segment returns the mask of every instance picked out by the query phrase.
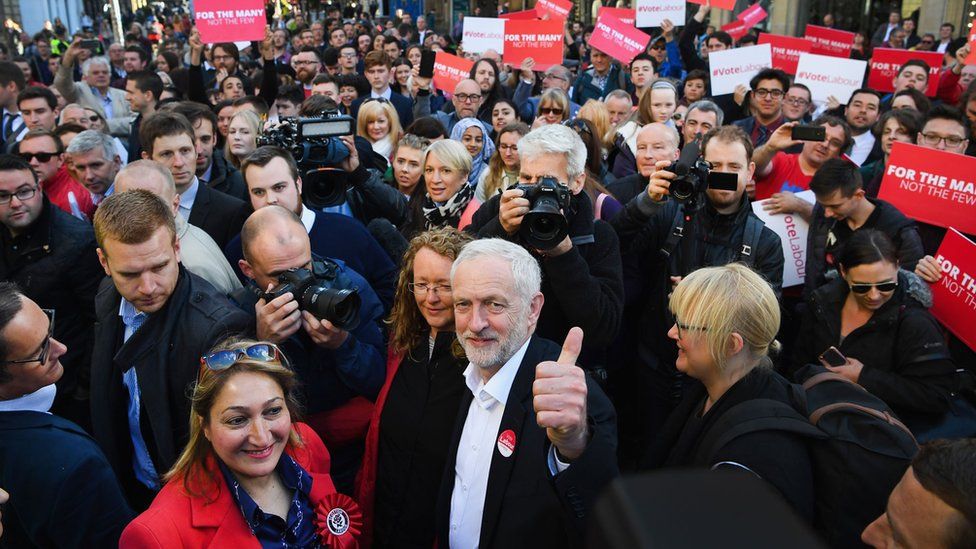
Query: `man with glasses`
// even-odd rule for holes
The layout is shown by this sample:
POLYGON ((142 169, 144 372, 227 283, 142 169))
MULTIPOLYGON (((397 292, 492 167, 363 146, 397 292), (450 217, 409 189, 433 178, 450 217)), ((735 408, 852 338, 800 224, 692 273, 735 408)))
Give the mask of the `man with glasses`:
POLYGON ((925 33, 920 39, 914 48, 917 51, 935 51, 936 43, 936 39, 934 34, 930 33, 925 33))
POLYGON ((357 68, 359 60, 356 46, 352 44, 344 44, 339 50, 339 75, 353 75, 358 74, 357 68))
POLYGON ((245 334, 251 327, 250 319, 207 282, 180 265, 180 249, 172 210, 159 197, 146 190, 132 190, 110 196, 101 204, 94 221, 98 259, 109 279, 104 279, 94 302, 97 320, 91 365, 91 406, 93 434, 118 476, 131 504, 138 511, 145 509, 161 486, 161 475, 172 467, 188 439, 190 403, 186 396, 198 373, 200 357, 228 336, 245 334))
MULTIPOLYGON (((92 326, 95 320, 94 301, 99 283, 103 277, 96 260, 94 235, 89 224, 68 214, 51 204, 40 188, 38 177, 24 158, 0 154, 0 241, 0 279, 17 283, 25 294, 44 307, 58 310, 60 321, 54 336, 70 346, 62 362, 65 368, 64 376, 58 381, 58 395, 54 406, 57 413, 85 427, 90 426, 87 397, 87 385, 92 339, 92 326)), ((31 141, 44 142, 50 140, 37 138, 31 141)))
MULTIPOLYGON (((536 80, 536 72, 532 71, 535 64, 533 59, 527 58, 520 67, 519 81, 513 95, 513 103, 518 106, 520 119, 530 125, 538 111, 538 105, 541 96, 531 96, 536 80)), ((562 89, 568 96, 572 85, 572 75, 569 69, 562 65, 553 65, 542 74, 542 93, 552 88, 562 89)), ((581 106, 570 100, 570 119, 575 119, 581 106)))
POLYGON ((766 143, 772 133, 785 122, 783 115, 783 98, 790 85, 789 77, 782 71, 778 69, 767 68, 760 71, 750 81, 752 109, 754 115, 734 122, 734 125, 741 127, 751 139, 755 147, 759 147, 766 143))
POLYGON ((312 85, 312 81, 319 73, 321 69, 321 60, 319 52, 314 48, 305 47, 291 57, 290 63, 295 72, 296 80, 302 84, 304 89, 306 98, 311 95, 312 85))
MULTIPOLYGON (((363 63, 365 76, 372 88, 368 96, 360 97, 352 103, 351 114, 355 119, 358 115, 358 110, 363 101, 370 97, 387 99, 392 103, 400 119, 401 127, 407 128, 412 122, 415 116, 414 112, 416 108, 409 98, 392 91, 390 84, 392 77, 392 66, 393 60, 385 53, 381 51, 373 51, 365 56, 363 63)), ((429 90, 427 96, 422 97, 418 93, 417 103, 427 103, 428 111, 425 115, 429 115, 429 90)))
POLYGON ((430 113, 431 95, 429 87, 431 78, 413 78, 420 88, 414 106, 414 117, 419 118, 426 116, 432 116, 445 127, 448 136, 458 121, 464 118, 475 118, 484 98, 480 86, 475 80, 467 79, 460 81, 455 87, 452 102, 455 108, 451 113, 441 111, 430 113))
POLYGON ((783 115, 786 122, 796 122, 805 123, 809 122, 813 111, 812 95, 808 87, 802 84, 797 84, 793 83, 789 88, 784 98, 783 105, 783 115))
POLYGON ((19 156, 29 163, 39 181, 46 197, 55 205, 64 211, 81 219, 91 220, 95 211, 95 206, 88 191, 70 175, 63 160, 64 147, 60 139, 48 130, 39 129, 29 131, 18 146, 19 156))
POLYGON ((134 516, 104 455, 84 430, 75 423, 51 413, 57 385, 66 369, 61 363, 67 347, 53 335, 62 320, 55 324, 55 311, 43 309, 13 283, 0 281, 0 464, 0 484, 14 496, 3 507, 5 523, 3 543, 13 547, 115 547, 124 527, 134 516))

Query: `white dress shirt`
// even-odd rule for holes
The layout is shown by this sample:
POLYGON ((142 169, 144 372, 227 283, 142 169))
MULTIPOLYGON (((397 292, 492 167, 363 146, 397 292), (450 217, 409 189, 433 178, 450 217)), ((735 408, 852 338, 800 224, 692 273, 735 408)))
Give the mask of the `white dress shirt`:
POLYGON ((14 399, 6 400, 0 400, 0 412, 29 411, 48 413, 52 405, 56 395, 56 387, 53 383, 39 389, 33 392, 14 399))
POLYGON ((200 182, 196 175, 189 187, 180 195, 180 201, 178 209, 178 213, 184 220, 188 222, 199 187, 200 182))
POLYGON ((305 228, 307 233, 310 233, 313 227, 316 217, 314 212, 309 208, 302 206, 302 211, 300 217, 301 222, 305 228))
POLYGON ((382 94, 378 94, 376 91, 371 89, 371 93, 370 98, 382 98, 390 100, 392 95, 392 89, 388 86, 382 94))
POLYGON ((528 346, 531 337, 518 350, 490 379, 487 383, 483 381, 479 367, 469 363, 464 373, 466 385, 474 396, 469 408, 459 443, 455 466, 455 481, 451 499, 450 514, 450 548, 476 549, 479 545, 485 499, 491 462, 496 451, 498 432, 509 393, 528 346))
POLYGON ((861 166, 870 154, 877 140, 871 131, 867 131, 862 134, 853 136, 854 143, 849 156, 854 163, 861 166))

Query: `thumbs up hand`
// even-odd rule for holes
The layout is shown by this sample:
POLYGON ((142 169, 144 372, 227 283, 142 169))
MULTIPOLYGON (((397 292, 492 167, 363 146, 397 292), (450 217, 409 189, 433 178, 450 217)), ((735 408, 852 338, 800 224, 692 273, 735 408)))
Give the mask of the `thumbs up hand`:
POLYGON ((537 424, 546 429, 548 438, 557 450, 561 459, 570 461, 579 457, 585 449, 589 438, 587 416, 587 387, 584 371, 575 364, 582 346, 583 332, 579 327, 573 327, 568 334, 557 362, 546 361, 537 365, 536 378, 533 384, 533 403, 536 414, 537 424))

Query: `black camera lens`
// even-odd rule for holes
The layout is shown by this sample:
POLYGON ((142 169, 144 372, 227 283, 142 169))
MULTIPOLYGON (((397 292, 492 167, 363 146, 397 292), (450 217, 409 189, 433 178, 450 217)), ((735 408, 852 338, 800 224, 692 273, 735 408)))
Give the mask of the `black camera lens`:
POLYGON ((322 168, 315 170, 311 170, 302 175, 303 182, 302 197, 304 201, 311 209, 318 210, 327 207, 339 205, 345 202, 348 188, 347 175, 344 171, 331 168, 322 168))
POLYGON ((522 236, 526 243, 537 249, 548 250, 558 245, 568 234, 568 223, 565 217, 561 212, 557 200, 551 196, 540 196, 532 206, 531 211, 524 216, 522 223, 522 236))
POLYGON ((301 307, 317 318, 327 320, 337 327, 348 331, 356 328, 359 323, 359 315, 361 303, 361 299, 357 291, 352 289, 335 289, 318 286, 310 286, 302 296, 301 307))
POLYGON ((686 201, 694 195, 695 191, 695 184, 686 177, 682 177, 672 180, 669 186, 669 193, 671 197, 678 201, 686 201))

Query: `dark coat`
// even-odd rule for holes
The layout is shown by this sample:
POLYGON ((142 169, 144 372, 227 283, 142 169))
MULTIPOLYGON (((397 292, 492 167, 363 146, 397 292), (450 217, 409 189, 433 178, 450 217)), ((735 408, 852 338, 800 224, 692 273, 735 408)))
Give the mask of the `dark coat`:
MULTIPOLYGON (((892 240, 898 251, 899 265, 906 270, 913 271, 918 261, 925 255, 917 228, 914 221, 903 214, 895 207, 881 200, 868 198, 877 207, 874 211, 859 229, 874 229, 883 232, 892 240)), ((828 241, 834 227, 838 223, 836 219, 825 217, 823 208, 817 203, 814 207, 808 235, 805 283, 805 290, 808 294, 828 281, 826 250, 828 241)))
POLYGON ((955 366, 949 355, 942 330, 925 305, 932 299, 928 288, 915 274, 900 270, 898 277, 899 285, 890 299, 874 313, 867 323, 851 332, 841 341, 841 311, 849 291, 846 280, 838 278, 817 289, 809 298, 796 344, 793 364, 795 368, 810 363, 819 363, 818 357, 831 346, 835 346, 844 356, 862 361, 864 366, 857 383, 883 400, 904 420, 909 421, 915 417, 937 416, 948 409, 950 392, 956 389, 955 366))
MULTIPOLYGON (((616 455, 616 417, 612 404, 594 381, 587 375, 587 409, 591 438, 584 453, 564 471, 554 477, 549 471, 548 456, 551 445, 544 429, 538 427, 532 401, 536 366, 539 362, 556 359, 560 353, 560 345, 533 335, 512 385, 499 428, 499 433, 509 430, 514 431, 517 443, 513 454, 508 459, 493 451, 482 518, 480 547, 484 549, 517 547, 550 548, 582 547, 587 516, 598 494, 618 473, 616 455)), ((450 504, 454 486, 458 446, 473 396, 467 389, 463 395, 438 501, 437 524, 439 546, 447 547, 449 543, 450 504)))
MULTIPOLYGON (((541 288, 545 301, 536 330, 538 336, 562 342, 571 328, 577 326, 583 329, 585 335, 580 363, 588 368, 605 366, 605 351, 614 342, 621 325, 624 295, 619 243, 616 235, 608 223, 601 220, 594 220, 591 203, 584 191, 573 196, 569 216, 569 234, 575 245, 567 252, 558 256, 537 256, 543 274, 541 288)), ((522 244, 518 235, 507 235, 498 218, 501 195, 495 195, 476 212, 470 225, 465 229, 481 238, 499 237, 522 244)))
POLYGON ((0 484, 12 497, 3 509, 3 547, 43 547, 82 548, 116 546, 123 528, 134 516, 104 455, 88 434, 75 424, 55 415, 34 411, 0 412, 0 484))
POLYGON ((210 179, 207 183, 210 187, 223 193, 239 199, 250 205, 250 199, 247 186, 243 178, 242 172, 227 162, 223 155, 218 152, 212 157, 211 174, 210 179))
MULTIPOLYGON (((409 98, 395 92, 391 91, 390 101, 398 115, 401 127, 406 128, 414 121, 413 107, 413 101, 409 98)), ((360 105, 371 96, 367 94, 355 100, 351 106, 351 117, 357 118, 360 105)))
POLYGON ((354 217, 365 225, 376 219, 386 219, 396 227, 400 227, 409 220, 409 213, 406 198, 394 187, 385 183, 380 173, 360 165, 357 170, 348 175, 350 184, 346 194, 346 201, 352 211, 354 217))
POLYGON ((143 325, 123 344, 124 326, 119 315, 121 298, 110 278, 104 281, 96 298, 95 345, 92 358, 91 408, 95 437, 128 493, 137 485, 132 466, 132 447, 127 415, 128 393, 122 381, 123 373, 131 367, 136 368, 141 394, 143 433, 157 472, 169 471, 188 440, 190 401, 187 395, 199 372, 200 360, 215 344, 232 335, 241 335, 254 330, 251 318, 238 309, 207 282, 181 267, 178 281, 166 305, 159 311, 150 315, 143 325))
POLYGON ((250 212, 250 206, 242 200, 215 190, 210 186, 200 183, 190 214, 188 222, 204 230, 215 242, 219 247, 224 248, 235 235, 239 234, 243 224, 250 212))
POLYGON ((97 258, 95 237, 91 225, 64 212, 44 198, 41 214, 29 230, 12 241, 6 228, 0 227, 0 279, 16 282, 24 294, 36 302, 40 307, 56 310, 54 338, 66 345, 68 350, 61 359, 65 374, 57 383, 58 395, 53 408, 55 412, 83 426, 90 426, 87 400, 95 313, 94 301, 99 284, 105 276, 97 258))
POLYGON ((571 101, 579 105, 583 105, 590 99, 594 99, 598 101, 603 101, 609 92, 619 89, 623 89, 629 91, 629 83, 622 73, 620 67, 615 63, 610 66, 605 86, 601 89, 593 83, 594 75, 594 69, 588 70, 581 75, 574 84, 571 101))

